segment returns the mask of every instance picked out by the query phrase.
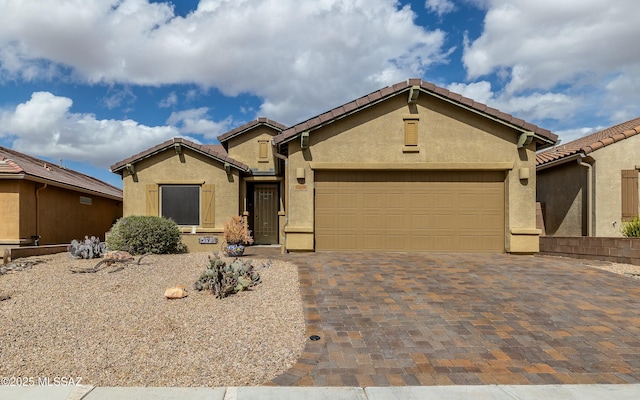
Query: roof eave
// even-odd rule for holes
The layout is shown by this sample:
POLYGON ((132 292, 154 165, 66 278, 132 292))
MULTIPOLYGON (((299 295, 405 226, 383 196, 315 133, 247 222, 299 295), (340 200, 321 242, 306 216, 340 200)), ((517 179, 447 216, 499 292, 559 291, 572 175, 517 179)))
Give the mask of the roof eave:
POLYGON ((93 190, 88 189, 73 185, 67 184, 53 180, 48 179, 35 176, 23 173, 18 174, 0 174, 0 179, 4 179, 23 180, 46 184, 53 186, 71 190, 81 193, 88 194, 101 197, 119 201, 123 201, 123 196, 117 196, 110 194, 93 190))
MULTIPOLYGON (((467 105, 449 98, 449 97, 421 88, 423 92, 439 99, 467 110, 476 114, 492 120, 520 132, 530 132, 531 130, 525 127, 521 127, 486 113, 467 105)), ((551 138, 546 137, 534 132, 534 137, 541 146, 537 146, 537 149, 541 149, 553 146, 558 141, 551 138)))
POLYGON ((538 144, 540 145, 536 146, 536 150, 541 150, 549 148, 554 146, 557 142, 557 140, 553 140, 549 138, 536 134, 534 134, 534 139, 536 139, 538 144))
MULTIPOLYGON (((274 144, 279 145, 298 139, 303 132, 310 132, 321 128, 359 112, 363 110, 378 104, 403 93, 411 91, 411 86, 407 86, 407 87, 399 90, 370 102, 355 108, 336 117, 329 119, 306 130, 303 130, 287 138, 281 140, 277 140, 277 135, 274 139, 274 144)), ((331 110, 327 112, 333 111, 331 110)))
POLYGON ((232 139, 242 135, 249 131, 253 130, 258 126, 265 126, 278 132, 282 132, 284 130, 270 123, 264 122, 260 123, 256 124, 246 128, 227 137, 223 135, 217 137, 218 141, 222 144, 226 143, 232 139))
POLYGON ((124 174, 120 173, 125 169, 127 164, 132 163, 136 163, 146 159, 150 158, 167 150, 173 147, 175 143, 180 143, 181 146, 184 146, 192 151, 206 156, 224 164, 229 163, 230 166, 242 172, 249 172, 250 170, 248 166, 242 167, 222 158, 218 157, 213 154, 193 147, 186 143, 182 142, 174 142, 166 146, 158 149, 143 156, 131 161, 127 163, 121 162, 122 163, 117 163, 111 166, 109 170, 113 173, 116 173, 122 176, 124 174))
MULTIPOLYGON (((408 85, 407 87, 400 89, 378 99, 356 108, 337 117, 328 120, 312 127, 306 130, 302 130, 291 136, 281 140, 275 139, 274 144, 279 145, 287 143, 297 139, 304 132, 310 132, 321 128, 339 120, 347 117, 367 108, 378 104, 388 99, 410 91, 414 86, 408 85)), ((454 100, 448 97, 429 90, 420 86, 420 91, 444 101, 499 123, 520 132, 529 132, 530 130, 525 127, 518 126, 462 103, 454 100)), ((535 147, 538 150, 550 147, 557 143, 557 139, 546 137, 534 132, 534 138, 539 145, 535 147)))
POLYGON ((580 159, 584 158, 586 156, 584 152, 579 152, 563 157, 559 158, 543 164, 536 166, 536 171, 541 171, 550 168, 554 167, 580 159))

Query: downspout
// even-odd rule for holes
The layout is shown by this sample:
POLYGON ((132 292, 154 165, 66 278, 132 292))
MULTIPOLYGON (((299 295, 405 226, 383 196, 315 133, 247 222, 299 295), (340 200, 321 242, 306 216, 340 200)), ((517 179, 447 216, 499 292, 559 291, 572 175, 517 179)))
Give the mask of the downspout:
POLYGON ((284 202, 285 206, 285 221, 282 228, 283 234, 283 242, 281 248, 281 254, 287 254, 287 236, 285 231, 287 224, 288 226, 289 215, 288 213, 289 209, 290 189, 290 185, 288 181, 289 177, 289 167, 288 158, 284 158, 284 169, 285 169, 284 173, 285 179, 284 178, 285 189, 285 193, 286 197, 284 202))
POLYGON ((584 162, 585 154, 581 153, 579 158, 575 159, 580 166, 587 168, 587 231, 587 236, 591 238, 593 234, 592 219, 592 211, 593 207, 592 194, 592 175, 593 173, 591 164, 584 162))
POLYGON ((34 237, 33 236, 34 241, 34 245, 37 246, 39 245, 40 233, 39 225, 40 223, 39 213, 40 205, 39 196, 39 192, 47 188, 48 184, 44 182, 44 186, 41 187, 35 190, 35 198, 36 202, 35 207, 36 233, 34 237))

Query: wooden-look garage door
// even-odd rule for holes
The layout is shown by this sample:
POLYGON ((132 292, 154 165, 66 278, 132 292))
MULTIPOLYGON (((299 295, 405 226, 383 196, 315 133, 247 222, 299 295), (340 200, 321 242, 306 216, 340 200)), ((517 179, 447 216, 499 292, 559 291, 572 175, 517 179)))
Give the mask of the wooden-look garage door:
POLYGON ((316 250, 356 251, 361 250, 396 251, 496 252, 504 252, 505 246, 504 232, 505 218, 504 172, 496 171, 485 172, 365 171, 315 171, 315 230, 316 250))

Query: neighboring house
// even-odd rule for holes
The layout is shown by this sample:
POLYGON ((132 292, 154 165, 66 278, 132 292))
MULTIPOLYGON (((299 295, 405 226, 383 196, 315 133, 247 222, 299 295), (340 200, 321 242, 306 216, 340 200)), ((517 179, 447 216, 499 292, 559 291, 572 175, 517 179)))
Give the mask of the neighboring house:
POLYGON ((0 249, 37 244, 44 245, 70 243, 72 239, 82 239, 86 235, 100 237, 103 241, 106 233, 116 219, 122 216, 122 190, 91 177, 21 153, 0 146, 0 249))
POLYGON ((546 234, 552 236, 592 236, 611 237, 622 236, 620 230, 622 223, 638 215, 638 172, 640 162, 640 118, 636 118, 539 153, 537 157, 538 192, 537 197, 542 207, 546 234))
POLYGON ((536 228, 535 201, 535 151, 553 145, 558 137, 546 130, 419 79, 412 79, 377 91, 291 127, 262 118, 219 136, 221 145, 199 145, 183 139, 173 139, 113 165, 110 169, 124 178, 124 215, 143 214, 173 217, 183 228, 185 241, 191 250, 204 249, 197 244, 199 236, 220 236, 225 221, 237 214, 246 216, 258 244, 282 244, 287 251, 427 251, 532 253, 538 251, 539 232, 536 228))

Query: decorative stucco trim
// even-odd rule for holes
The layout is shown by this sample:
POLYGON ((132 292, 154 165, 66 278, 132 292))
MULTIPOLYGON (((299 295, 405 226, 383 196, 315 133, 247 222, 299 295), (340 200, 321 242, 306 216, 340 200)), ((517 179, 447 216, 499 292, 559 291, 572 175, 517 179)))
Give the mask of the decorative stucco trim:
POLYGON ((204 185, 207 181, 203 181, 199 180, 200 181, 187 180, 181 181, 183 180, 154 180, 154 183, 158 185, 204 185))
POLYGON ((283 230, 287 233, 314 233, 314 228, 312 227, 289 226, 288 226, 286 226, 283 230))
POLYGON ((542 231, 540 229, 530 228, 511 228, 509 232, 513 235, 540 235, 542 231))
POLYGON ((513 162, 456 162, 451 163, 441 162, 413 163, 348 163, 326 162, 310 162, 309 167, 313 170, 481 170, 486 171, 511 170, 515 167, 513 162))

